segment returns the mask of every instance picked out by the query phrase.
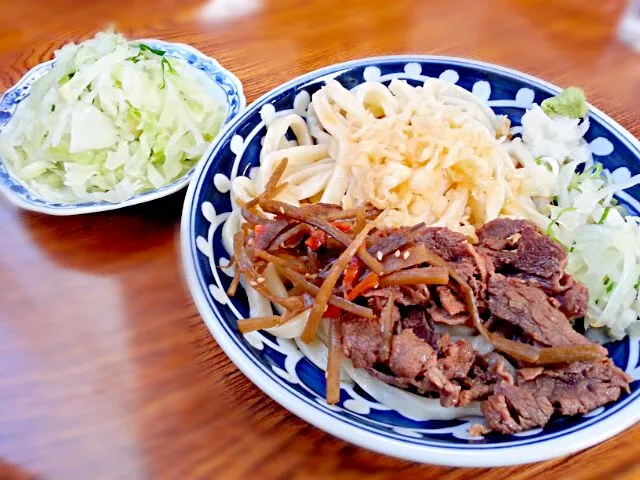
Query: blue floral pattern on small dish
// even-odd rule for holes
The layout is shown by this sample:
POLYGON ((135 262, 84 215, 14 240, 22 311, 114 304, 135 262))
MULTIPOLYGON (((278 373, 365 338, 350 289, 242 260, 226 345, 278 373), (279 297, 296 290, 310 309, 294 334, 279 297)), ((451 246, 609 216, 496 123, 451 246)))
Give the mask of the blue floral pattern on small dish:
MULTIPOLYGON (((614 362, 632 376, 631 393, 624 395, 616 402, 584 415, 555 419, 543 428, 515 435, 473 437, 467 432, 474 419, 443 421, 411 419, 381 404, 356 385, 343 385, 339 403, 331 406, 324 401, 325 385, 324 372, 303 356, 293 341, 275 337, 265 332, 239 333, 235 322, 249 313, 243 293, 230 299, 226 293, 232 273, 224 269, 228 255, 221 243, 220 230, 230 212, 229 184, 235 176, 246 175, 257 165, 266 125, 276 116, 294 112, 304 116, 312 94, 320 88, 327 77, 335 78, 350 89, 365 81, 387 82, 397 77, 415 85, 430 77, 439 77, 458 84, 485 101, 499 114, 508 114, 517 132, 525 109, 558 91, 557 87, 522 73, 493 65, 456 58, 420 56, 394 56, 368 59, 332 66, 290 81, 257 100, 225 130, 209 156, 199 167, 189 188, 183 211, 181 238, 185 272, 200 313, 219 344, 245 374, 276 401, 311 423, 342 438, 370 449, 417 461, 459 466, 491 466, 524 463, 550 458, 588 447, 628 427, 640 418, 640 338, 632 337, 607 345, 614 362)), ((596 159, 602 162, 614 181, 621 182, 640 171, 640 143, 610 118, 592 106, 590 112, 591 127, 585 136, 596 159)), ((632 213, 640 212, 640 188, 635 187, 618 198, 632 213)))
MULTIPOLYGON (((187 185, 195 171, 195 167, 171 183, 159 188, 140 193, 121 203, 97 202, 85 202, 70 204, 49 201, 34 193, 9 171, 3 160, 0 157, 0 189, 10 201, 22 208, 54 215, 71 215, 116 209, 157 199, 178 191, 187 185)), ((246 104, 241 82, 236 76, 222 67, 217 61, 188 45, 177 43, 171 43, 154 39, 141 39, 136 41, 165 51, 167 56, 181 59, 204 73, 211 81, 218 94, 226 100, 227 108, 224 124, 228 124, 232 120, 245 108, 246 104)), ((0 131, 12 117, 21 101, 28 97, 33 82, 54 68, 55 60, 51 60, 38 65, 25 74, 16 84, 4 93, 0 100, 0 131)), ((202 158, 209 156, 207 151, 202 158)))

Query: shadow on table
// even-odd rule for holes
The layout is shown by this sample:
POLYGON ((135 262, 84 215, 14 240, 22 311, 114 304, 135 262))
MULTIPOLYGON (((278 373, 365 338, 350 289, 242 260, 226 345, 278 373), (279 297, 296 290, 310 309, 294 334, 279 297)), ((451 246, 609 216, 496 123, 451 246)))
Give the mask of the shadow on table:
POLYGON ((147 203, 107 212, 65 217, 59 217, 24 211, 19 214, 20 220, 33 241, 47 256, 60 266, 98 274, 116 272, 142 260, 147 256, 156 256, 171 246, 177 237, 185 191, 181 191, 166 197, 147 203))

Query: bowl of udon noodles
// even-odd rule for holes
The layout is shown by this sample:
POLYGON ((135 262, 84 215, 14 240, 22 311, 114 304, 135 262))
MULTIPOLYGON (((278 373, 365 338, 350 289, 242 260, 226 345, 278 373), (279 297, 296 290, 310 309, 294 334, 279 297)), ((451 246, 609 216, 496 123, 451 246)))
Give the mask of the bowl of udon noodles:
POLYGON ((196 170, 185 200, 181 229, 184 270, 198 310, 219 345, 252 382, 287 409, 321 429, 364 448, 419 462, 457 466, 498 466, 538 461, 588 448, 633 425, 640 417, 640 300, 640 223, 640 143, 617 123, 588 103, 579 87, 563 89, 511 69, 466 59, 432 56, 390 56, 333 65, 291 80, 259 98, 225 129, 196 170))

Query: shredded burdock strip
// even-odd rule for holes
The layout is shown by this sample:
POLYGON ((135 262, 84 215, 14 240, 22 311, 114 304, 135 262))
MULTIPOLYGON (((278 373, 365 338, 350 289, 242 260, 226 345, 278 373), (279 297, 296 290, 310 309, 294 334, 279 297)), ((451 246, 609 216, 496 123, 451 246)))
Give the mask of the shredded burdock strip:
MULTIPOLYGON (((365 318, 373 319, 375 316, 373 312, 370 308, 361 306, 341 297, 339 297, 334 294, 329 298, 329 304, 337 307, 343 310, 365 318)), ((320 290, 320 288, 306 280, 304 276, 287 267, 283 267, 283 274, 308 294, 318 297, 317 296, 320 290)))
POLYGON ((316 302, 311 311, 308 320, 302 333, 301 338, 305 343, 309 344, 315 337, 321 318, 328 306, 334 287, 351 259, 356 253, 365 240, 370 231, 374 228, 374 224, 368 224, 355 238, 341 254, 331 267, 316 297, 316 302))
POLYGON ((226 293, 230 296, 234 296, 237 291, 237 288, 240 282, 241 274, 240 270, 236 267, 234 274, 234 276, 230 285, 226 293))
MULTIPOLYGON (((258 257, 276 265, 281 270, 282 274, 290 280, 295 286, 294 288, 313 296, 317 296, 320 288, 307 280, 304 275, 294 269, 292 265, 286 260, 270 253, 260 250, 255 250, 254 254, 258 257)), ((365 318, 374 318, 373 311, 369 308, 361 306, 343 298, 333 294, 328 303, 343 310, 365 318)))
POLYGON ((549 364, 582 361, 593 361, 604 358, 606 356, 599 345, 592 344, 590 345, 579 345, 568 347, 557 347, 541 348, 539 352, 539 357, 536 362, 538 364, 549 364))
POLYGON ((260 249, 255 249, 253 253, 258 258, 262 259, 279 267, 283 268, 285 267, 290 268, 297 272, 301 274, 307 273, 307 269, 301 263, 298 259, 294 259, 291 255, 280 253, 276 255, 260 249))
POLYGON ((273 172, 266 184, 264 191, 258 198, 262 198, 267 199, 273 198, 278 194, 275 190, 278 186, 278 184, 284 173, 288 164, 288 158, 284 157, 276 167, 273 172))
MULTIPOLYGON (((262 209, 267 212, 308 224, 320 229, 342 244, 347 248, 352 242, 352 237, 341 231, 329 222, 323 218, 310 215, 306 213, 304 207, 297 207, 281 202, 269 199, 261 198, 259 202, 262 209)), ((383 267, 364 247, 358 249, 357 255, 369 269, 378 275, 383 274, 383 267)))
POLYGON ((272 221, 266 218, 259 212, 254 208, 247 207, 248 203, 241 208, 241 213, 244 219, 248 222, 252 224, 266 224, 272 221))
POLYGON ((367 246, 368 252, 373 254, 379 252, 384 256, 388 255, 405 246, 414 242, 424 231, 425 227, 423 222, 412 227, 407 231, 393 233, 387 236, 372 236, 372 238, 368 239, 367 246))
POLYGON ((239 331, 243 334, 258 330, 275 327, 279 325, 281 321, 281 317, 276 315, 271 315, 269 316, 254 317, 245 319, 239 319, 237 323, 239 331))
POLYGON ((420 268, 412 268, 405 270, 401 270, 385 275, 379 279, 379 283, 380 287, 407 285, 414 285, 418 284, 431 285, 446 285, 449 281, 449 274, 447 269, 443 267, 422 267, 420 268))
POLYGON ((383 361, 387 361, 389 357, 391 343, 391 339, 393 334, 395 298, 395 291, 392 291, 381 313, 381 317, 380 322, 381 322, 382 344, 380 351, 380 359, 383 361))
POLYGON ((342 356, 341 321, 341 316, 330 320, 328 353, 328 357, 326 373, 326 402, 333 405, 339 401, 340 393, 340 372, 342 356))
POLYGON ((380 211, 374 207, 368 206, 359 207, 345 210, 336 205, 317 203, 319 204, 308 204, 303 207, 311 214, 319 216, 328 221, 349 220, 356 219, 362 210, 364 210, 365 219, 375 219, 380 213, 380 211))
POLYGON ((234 237, 234 259, 236 263, 236 274, 241 272, 249 282, 250 286, 260 293, 264 297, 274 303, 282 306, 288 310, 295 310, 300 309, 303 305, 303 301, 302 297, 281 297, 273 294, 262 282, 258 281, 261 276, 255 269, 253 263, 249 257, 244 247, 244 233, 241 229, 234 237))
POLYGON ((355 220, 355 224, 354 233, 357 234, 365 227, 367 220, 367 211, 366 207, 361 207, 356 209, 355 220))
POLYGON ((296 224, 292 222, 289 222, 288 226, 279 233, 267 246, 267 248, 286 248, 287 244, 286 242, 297 235, 304 235, 310 227, 304 224, 296 224))
POLYGON ((238 327, 241 333, 248 333, 253 331, 271 328, 282 325, 290 321, 308 308, 305 304, 304 308, 286 312, 280 316, 274 315, 248 318, 238 320, 238 327))

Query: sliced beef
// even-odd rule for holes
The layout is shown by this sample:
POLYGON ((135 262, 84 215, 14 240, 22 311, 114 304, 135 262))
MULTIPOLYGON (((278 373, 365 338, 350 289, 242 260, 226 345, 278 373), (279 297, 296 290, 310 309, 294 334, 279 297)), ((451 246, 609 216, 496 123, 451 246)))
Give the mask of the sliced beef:
POLYGON ((445 260, 451 262, 457 262, 465 260, 470 256, 466 236, 448 229, 444 227, 424 227, 415 241, 425 243, 425 246, 434 251, 445 260))
POLYGON ((528 225, 522 231, 515 258, 512 263, 513 266, 523 272, 540 277, 545 278, 561 277, 567 264, 567 254, 564 248, 548 236, 543 234, 533 225, 528 225))
POLYGON ((487 421, 487 425, 491 430, 506 434, 516 433, 544 425, 548 422, 554 411, 553 406, 545 396, 536 396, 526 389, 503 382, 496 386, 494 394, 481 403, 481 410, 487 421))
POLYGON ((587 339, 574 330, 565 315, 559 310, 553 307, 545 293, 540 289, 524 284, 516 279, 509 278, 499 274, 494 274, 488 284, 489 306, 492 315, 521 328, 525 336, 544 346, 562 346, 585 345, 590 343, 587 339))
POLYGON ((379 253, 384 256, 394 252, 415 240, 416 238, 424 228, 424 224, 420 224, 413 227, 401 227, 397 228, 381 229, 367 239, 367 249, 369 253, 375 256, 379 253))
MULTIPOLYGON (((385 308, 390 298, 394 298, 394 300, 400 295, 398 287, 389 287, 381 290, 373 290, 369 292, 367 300, 369 307, 373 309, 373 310, 379 318, 382 312, 385 308)), ((395 301, 391 311, 392 319, 392 325, 394 326, 401 320, 401 313, 395 301)))
POLYGON ((508 362, 504 356, 494 351, 484 356, 483 359, 487 366, 486 369, 486 376, 488 381, 493 383, 500 382, 505 382, 511 384, 515 383, 516 372, 515 367, 508 362))
POLYGON ((564 271, 567 264, 567 254, 564 248, 548 236, 543 234, 532 222, 500 218, 490 222, 478 230, 479 242, 478 249, 490 259, 496 271, 519 278, 525 282, 539 287, 552 294, 559 293, 565 289, 561 283, 562 279, 567 277, 564 271))
POLYGON ((499 218, 487 223, 476 231, 479 240, 479 244, 492 250, 502 250, 515 240, 517 240, 516 236, 530 223, 524 220, 516 220, 505 218, 499 218))
POLYGON ((569 320, 573 320, 577 318, 581 318, 585 316, 588 304, 588 288, 583 284, 576 281, 572 281, 570 286, 562 293, 554 298, 558 299, 560 311, 566 315, 569 320))
MULTIPOLYGON (((441 333, 444 325, 472 324, 458 283, 454 281, 445 286, 399 286, 374 289, 363 295, 378 319, 391 297, 394 319, 388 359, 379 358, 383 340, 379 320, 342 314, 343 351, 355 367, 367 369, 370 374, 385 383, 433 397, 437 395, 444 406, 466 406, 478 400, 488 423, 482 432, 516 433, 546 424, 554 413, 569 415, 584 413, 617 399, 624 391, 628 391, 630 378, 609 360, 515 369, 505 356, 496 351, 480 356, 466 339, 452 340, 448 333, 441 333)), ((406 245, 421 242, 444 258, 471 287, 476 295, 479 311, 487 327, 496 334, 542 347, 586 345, 590 342, 572 328, 570 321, 585 315, 588 295, 586 287, 564 272, 567 261, 566 252, 529 222, 520 220, 497 219, 478 230, 479 245, 473 248, 462 235, 443 228, 419 226, 408 228, 380 230, 368 240, 369 251, 387 254, 406 245)), ((280 238, 290 232, 280 230, 280 238)))
POLYGON ((465 313, 461 313, 456 315, 451 315, 445 310, 436 306, 429 308, 428 312, 433 322, 441 324, 452 325, 462 325, 468 323, 470 319, 469 315, 465 313))
POLYGON ((477 423, 472 425, 469 429, 469 435, 477 437, 490 433, 491 430, 485 425, 483 424, 477 423))
POLYGON ((397 287, 398 289, 395 298, 396 303, 406 306, 428 305, 431 299, 430 293, 426 285, 408 285, 397 287))
POLYGON ((465 340, 458 340, 456 341, 450 341, 443 347, 442 352, 443 357, 438 359, 438 365, 440 369, 448 379, 459 379, 467 377, 469 371, 474 363, 476 357, 476 353, 471 344, 465 340))
POLYGON ((518 384, 534 396, 547 398, 560 414, 567 415, 574 415, 580 413, 586 413, 598 407, 615 400, 625 391, 629 391, 628 384, 632 379, 612 363, 611 359, 606 359, 600 362, 577 362, 548 369, 544 369, 535 375, 528 371, 522 372, 522 368, 518 373, 518 384))
POLYGON ((484 266, 478 264, 481 260, 474 248, 468 243, 465 235, 455 232, 443 227, 423 227, 421 232, 416 239, 417 242, 423 242, 426 247, 434 251, 445 260, 451 263, 451 265, 456 271, 471 287, 478 298, 479 306, 482 310, 483 306, 485 271, 484 266))
POLYGON ((410 308, 401 319, 401 330, 410 329, 417 336, 428 343, 433 348, 438 348, 438 342, 440 338, 440 334, 435 331, 428 322, 424 310, 417 308, 410 308))
POLYGON ((399 334, 394 336, 392 340, 391 351, 389 362, 390 369, 398 376, 414 379, 420 375, 430 366, 435 365, 437 360, 435 351, 430 345, 415 335, 411 329, 405 329, 399 334))
POLYGON ((466 309, 466 303, 462 301, 450 287, 446 286, 441 286, 436 288, 437 293, 441 304, 444 310, 450 315, 454 316, 465 311, 466 309))
POLYGON ((411 379, 404 377, 399 377, 395 375, 387 373, 384 373, 374 368, 368 368, 367 371, 370 375, 379 380, 385 383, 399 388, 406 389, 411 386, 411 379))
POLYGON ((519 384, 532 380, 541 375, 544 370, 544 367, 527 367, 518 369, 517 374, 517 379, 519 384))
POLYGON ((389 368, 398 376, 412 379, 411 383, 421 392, 435 391, 439 394, 441 405, 446 406, 456 406, 461 386, 451 382, 440 368, 436 352, 431 346, 414 334, 412 330, 406 329, 392 338, 391 355, 389 361, 389 368))
POLYGON ((428 289, 425 285, 407 285, 403 286, 388 287, 380 289, 374 289, 366 292, 363 296, 369 300, 369 305, 373 308, 381 307, 386 303, 386 299, 390 298, 392 291, 394 295, 395 303, 400 305, 407 306, 428 305, 431 299, 430 293, 428 289))
POLYGON ((466 406, 473 401, 484 400, 493 393, 495 385, 502 382, 510 384, 514 384, 514 380, 511 367, 503 356, 495 352, 492 352, 484 356, 477 355, 474 364, 467 377, 460 381, 464 387, 460 394, 459 406, 466 406))
POLYGON ((350 358, 356 368, 367 368, 372 367, 377 363, 383 340, 379 322, 374 319, 367 319, 353 315, 343 315, 342 322, 342 336, 343 350, 346 357, 350 358))
MULTIPOLYGON (((563 283, 564 276, 556 275, 549 278, 544 278, 526 273, 516 271, 504 273, 514 279, 515 278, 526 284, 542 289, 547 294, 552 296, 561 294, 570 287, 563 283)), ((497 268, 498 271, 503 273, 505 269, 497 268)), ((492 252, 498 254, 502 252, 492 252)))
POLYGON ((518 369, 516 386, 503 382, 496 386, 492 395, 480 405, 490 429, 502 433, 515 433, 546 424, 553 413, 557 412, 563 415, 583 414, 617 399, 623 391, 629 391, 628 382, 633 380, 612 363, 609 358, 600 362, 576 362, 547 369, 540 367, 518 369))
POLYGON ((493 391, 493 385, 484 383, 482 379, 472 379, 468 388, 461 391, 459 395, 459 401, 458 406, 463 407, 468 406, 471 402, 486 399, 493 391))

